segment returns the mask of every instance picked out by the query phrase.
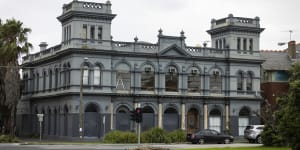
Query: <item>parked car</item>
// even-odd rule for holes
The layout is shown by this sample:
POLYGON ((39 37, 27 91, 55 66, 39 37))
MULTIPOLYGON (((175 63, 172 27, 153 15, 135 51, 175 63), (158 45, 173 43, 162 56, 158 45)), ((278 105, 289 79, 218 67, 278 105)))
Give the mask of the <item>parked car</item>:
POLYGON ((244 131, 244 138, 248 140, 250 144, 251 143, 262 143, 261 138, 261 134, 263 130, 264 126, 265 125, 250 125, 246 126, 246 127, 244 131))
POLYGON ((200 143, 198 144, 211 143, 221 143, 228 144, 233 142, 234 141, 234 137, 229 135, 222 134, 215 130, 207 129, 203 130, 197 131, 195 133, 191 134, 187 134, 187 141, 191 142, 193 144, 200 143))

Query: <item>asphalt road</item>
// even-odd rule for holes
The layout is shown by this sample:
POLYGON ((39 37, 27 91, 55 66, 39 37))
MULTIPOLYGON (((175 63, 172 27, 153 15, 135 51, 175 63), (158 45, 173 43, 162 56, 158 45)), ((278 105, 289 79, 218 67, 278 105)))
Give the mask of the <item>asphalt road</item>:
POLYGON ((71 145, 33 145, 13 144, 0 144, 0 150, 72 150, 123 150, 132 150, 138 147, 157 147, 168 148, 172 150, 180 150, 188 148, 207 148, 216 147, 220 148, 225 147, 250 147, 261 146, 261 144, 252 144, 244 143, 238 144, 240 143, 235 143, 233 144, 205 144, 201 145, 197 144, 143 144, 139 145, 135 144, 85 144, 77 145, 79 144, 71 145))

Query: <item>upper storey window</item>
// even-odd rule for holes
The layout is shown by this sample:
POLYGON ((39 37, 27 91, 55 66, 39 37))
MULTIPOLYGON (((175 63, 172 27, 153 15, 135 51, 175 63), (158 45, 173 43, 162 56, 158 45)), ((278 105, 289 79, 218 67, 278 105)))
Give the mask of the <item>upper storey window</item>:
POLYGON ((252 52, 253 50, 253 39, 249 39, 249 51, 252 52))
POLYGON ((149 65, 146 65, 142 71, 141 76, 141 90, 148 91, 153 91, 155 87, 155 76, 153 67, 149 65))
POLYGON ((88 66, 84 66, 83 69, 83 85, 88 85, 89 83, 89 67, 88 66))
POLYGON ((245 37, 243 40, 243 50, 246 51, 247 49, 247 39, 245 37))
POLYGON ((95 26, 91 26, 90 29, 90 39, 94 40, 95 38, 95 26))
POLYGON ((103 33, 102 27, 98 27, 98 40, 102 40, 102 33, 103 35, 102 31, 103 33))
POLYGON ((96 66, 94 69, 94 85, 98 85, 99 86, 100 85, 101 77, 101 70, 99 66, 96 66))
POLYGON ((241 50, 241 38, 237 38, 237 50, 241 50))
POLYGON ((237 77, 237 90, 239 91, 243 90, 243 74, 240 70, 240 72, 238 72, 237 77))
POLYGON ((172 92, 177 92, 178 90, 178 73, 177 69, 173 66, 170 66, 167 70, 165 77, 165 91, 172 92))
POLYGON ((131 76, 130 71, 128 66, 124 64, 120 65, 119 65, 117 69, 116 76, 116 89, 119 90, 123 90, 130 91, 131 85, 131 76))
POLYGON ((221 94, 222 90, 222 81, 221 74, 219 70, 216 70, 212 71, 212 72, 210 76, 210 93, 221 94))
POLYGON ((84 24, 82 30, 82 37, 83 39, 87 39, 87 26, 88 25, 84 24))
POLYGON ((201 83, 201 79, 199 70, 198 69, 193 67, 190 71, 190 72, 188 76, 188 92, 200 92, 201 83))
POLYGON ((246 79, 247 87, 247 91, 252 91, 253 89, 253 74, 250 72, 248 72, 247 81, 246 79))

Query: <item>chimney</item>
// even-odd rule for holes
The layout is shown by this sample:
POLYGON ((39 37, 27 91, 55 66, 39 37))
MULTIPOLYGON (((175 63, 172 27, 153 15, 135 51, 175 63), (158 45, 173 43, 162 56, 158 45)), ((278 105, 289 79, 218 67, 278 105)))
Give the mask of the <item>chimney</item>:
POLYGON ((40 46, 40 51, 42 51, 46 50, 46 49, 48 45, 46 42, 42 42, 38 45, 40 46))
POLYGON ((288 55, 289 55, 291 59, 295 59, 296 57, 296 42, 295 41, 291 41, 289 42, 288 43, 288 55))

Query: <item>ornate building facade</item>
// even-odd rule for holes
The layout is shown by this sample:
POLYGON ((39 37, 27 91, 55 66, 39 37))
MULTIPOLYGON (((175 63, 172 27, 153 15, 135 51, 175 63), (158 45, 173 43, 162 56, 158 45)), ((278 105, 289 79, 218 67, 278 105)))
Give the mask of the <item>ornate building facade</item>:
POLYGON ((22 136, 38 133, 38 123, 36 114, 41 113, 45 114, 43 124, 43 137, 50 138, 79 139, 80 110, 83 106, 83 133, 84 137, 100 138, 106 133, 112 130, 134 131, 135 123, 130 120, 130 111, 139 106, 143 108, 143 114, 142 131, 154 127, 159 127, 169 131, 176 129, 183 129, 189 132, 199 129, 210 128, 223 132, 228 131, 235 136, 243 135, 243 128, 249 124, 259 124, 260 120, 253 112, 259 112, 261 100, 260 91, 260 66, 261 62, 259 50, 259 35, 264 30, 260 26, 258 17, 254 18, 247 18, 235 17, 231 14, 225 18, 211 21, 211 28, 207 31, 211 36, 212 47, 192 47, 185 44, 185 36, 183 31, 177 36, 170 36, 164 35, 162 29, 159 30, 157 43, 139 42, 137 37, 133 42, 123 42, 111 40, 111 22, 116 15, 112 13, 110 0, 105 3, 94 3, 75 0, 63 6, 63 13, 58 18, 62 25, 62 42, 56 46, 47 48, 45 43, 40 43, 41 51, 37 53, 23 57, 23 76, 24 88, 17 112, 17 133, 22 136), (80 94, 82 94, 83 105, 80 105, 80 94))

